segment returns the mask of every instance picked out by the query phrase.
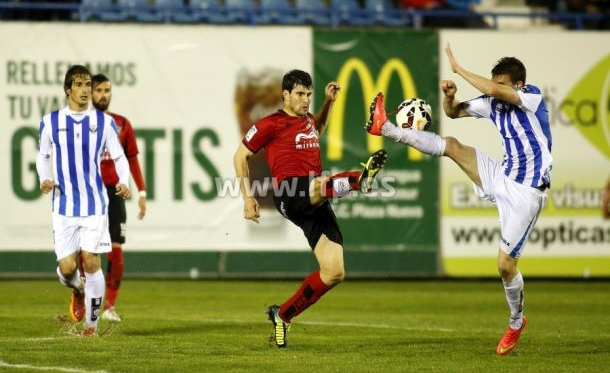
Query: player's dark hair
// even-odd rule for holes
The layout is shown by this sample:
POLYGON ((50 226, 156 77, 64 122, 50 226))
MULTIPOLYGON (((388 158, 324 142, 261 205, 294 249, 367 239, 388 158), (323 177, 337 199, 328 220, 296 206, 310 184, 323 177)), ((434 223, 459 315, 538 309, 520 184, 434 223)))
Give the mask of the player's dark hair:
POLYGON ((91 74, 87 67, 80 65, 71 65, 68 69, 65 75, 64 84, 64 91, 67 97, 68 95, 67 90, 71 88, 75 77, 84 76, 91 77, 91 74))
POLYGON ((105 82, 109 82, 109 78, 103 74, 97 74, 91 77, 92 83, 92 88, 94 88, 101 83, 105 82))
POLYGON ((502 57, 496 64, 493 68, 491 72, 493 76, 507 75, 510 79, 513 84, 520 80, 525 84, 526 78, 526 69, 523 63, 518 59, 514 57, 502 57))
POLYGON ((313 84, 312 83, 312 79, 309 73, 301 70, 294 69, 290 71, 283 76, 282 85, 282 90, 286 90, 290 93, 296 85, 301 85, 307 88, 312 88, 313 84))

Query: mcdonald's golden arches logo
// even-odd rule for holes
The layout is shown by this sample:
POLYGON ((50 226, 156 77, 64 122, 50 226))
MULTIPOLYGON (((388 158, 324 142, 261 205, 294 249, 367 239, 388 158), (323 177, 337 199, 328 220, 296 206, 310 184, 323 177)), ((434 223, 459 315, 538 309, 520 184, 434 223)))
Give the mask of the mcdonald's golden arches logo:
MULTIPOLYGON (((371 101, 378 92, 383 92, 387 97, 387 92, 393 73, 397 75, 401 85, 404 98, 417 97, 417 91, 409 68, 403 61, 397 58, 390 58, 384 63, 375 81, 368 67, 360 58, 354 57, 347 60, 340 69, 336 80, 342 87, 342 92, 338 96, 331 114, 327 131, 328 140, 327 155, 328 160, 339 160, 343 158, 344 141, 343 137, 345 122, 344 120, 350 80, 353 73, 358 75, 362 88, 363 96, 362 107, 355 110, 362 110, 363 114, 362 118, 365 122, 369 115, 369 106, 371 101)), ((367 151, 371 153, 383 147, 383 137, 367 135, 367 151)), ((422 154, 411 147, 407 147, 407 157, 411 160, 422 160, 422 154)))

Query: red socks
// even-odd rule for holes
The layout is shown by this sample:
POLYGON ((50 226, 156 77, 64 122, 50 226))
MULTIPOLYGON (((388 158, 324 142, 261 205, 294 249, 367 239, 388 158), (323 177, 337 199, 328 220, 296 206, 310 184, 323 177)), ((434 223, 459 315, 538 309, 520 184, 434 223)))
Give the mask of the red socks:
POLYGON ((314 271, 304 281, 296 293, 289 299, 280 306, 279 316, 286 322, 289 323, 291 319, 299 314, 313 304, 318 301, 320 297, 326 293, 331 288, 322 282, 319 271, 314 271))
POLYGON ((339 198, 343 197, 353 190, 357 190, 359 188, 359 184, 358 180, 360 176, 361 172, 357 171, 350 172, 345 172, 333 175, 332 175, 321 185, 322 191, 322 195, 328 198, 339 198))
POLYGON ((123 275, 124 262, 123 261, 123 254, 121 246, 112 246, 112 252, 108 253, 107 260, 108 258, 108 263, 106 279, 106 292, 104 309, 114 307, 123 275))

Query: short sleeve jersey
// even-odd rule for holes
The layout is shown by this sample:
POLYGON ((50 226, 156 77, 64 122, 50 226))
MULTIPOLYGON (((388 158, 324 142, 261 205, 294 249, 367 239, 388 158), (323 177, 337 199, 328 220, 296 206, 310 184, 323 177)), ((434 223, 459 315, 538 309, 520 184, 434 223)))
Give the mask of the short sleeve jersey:
POLYGON ((321 163, 319 139, 313 115, 309 113, 305 116, 291 116, 283 110, 278 110, 277 112, 261 119, 254 124, 249 130, 242 141, 249 150, 256 153, 265 147, 265 157, 274 178, 279 182, 289 177, 298 176, 320 176, 322 170, 321 163))
POLYGON ((125 154, 118 140, 116 125, 112 117, 100 111, 94 110, 78 113, 72 111, 67 107, 44 116, 40 124, 39 154, 45 157, 53 157, 52 170, 53 177, 58 186, 53 189, 52 202, 52 211, 64 216, 75 217, 81 217, 95 215, 105 215, 107 211, 108 197, 99 171, 102 153, 106 150, 112 159, 117 159, 125 154))
POLYGON ((548 115, 548 111, 540 90, 532 85, 527 85, 517 91, 521 100, 521 106, 513 105, 499 100, 491 96, 485 95, 465 102, 465 110, 474 117, 490 119, 495 125, 502 136, 505 150, 503 165, 505 175, 516 182, 533 187, 544 185, 551 186, 550 173, 553 159, 551 155, 552 139, 548 115))

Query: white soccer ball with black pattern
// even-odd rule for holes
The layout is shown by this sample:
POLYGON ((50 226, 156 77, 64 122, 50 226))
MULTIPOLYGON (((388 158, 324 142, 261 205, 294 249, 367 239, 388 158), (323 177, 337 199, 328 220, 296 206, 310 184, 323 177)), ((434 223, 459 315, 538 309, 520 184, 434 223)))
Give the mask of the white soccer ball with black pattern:
POLYGON ((396 115, 396 124, 403 128, 410 128, 422 131, 428 129, 432 122, 432 113, 430 105, 424 100, 417 98, 411 98, 402 102, 398 107, 396 115))

